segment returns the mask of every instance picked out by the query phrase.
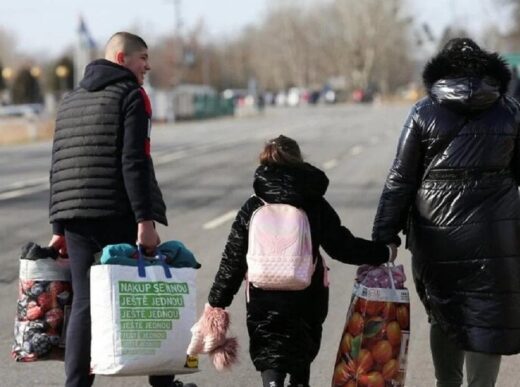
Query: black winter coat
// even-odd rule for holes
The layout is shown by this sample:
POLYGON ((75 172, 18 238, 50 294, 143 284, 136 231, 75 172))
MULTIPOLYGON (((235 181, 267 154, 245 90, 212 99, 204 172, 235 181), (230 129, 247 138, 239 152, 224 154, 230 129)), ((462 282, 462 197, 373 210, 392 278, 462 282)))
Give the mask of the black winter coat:
POLYGON ((520 110, 517 102, 504 95, 511 75, 505 64, 497 55, 483 52, 469 53, 469 57, 448 55, 442 52, 426 65, 423 76, 428 92, 427 96, 415 104, 403 128, 395 160, 386 181, 375 220, 373 232, 373 239, 387 242, 399 240, 397 234, 404 229, 408 214, 410 218, 408 242, 413 258, 413 274, 418 292, 430 315, 453 340, 464 350, 501 354, 512 354, 520 352, 520 200, 518 190, 520 179, 520 110), (439 158, 434 159, 448 136, 461 128, 439 158), (423 179, 423 173, 435 159, 430 173, 423 179))
POLYGON ((166 208, 155 177, 153 165, 149 150, 149 135, 151 110, 148 98, 131 71, 107 60, 101 59, 87 65, 85 76, 79 87, 65 97, 58 109, 53 147, 51 174, 50 221, 55 224, 54 231, 60 233, 60 223, 69 220, 116 217, 117 218, 134 217, 136 222, 152 219, 167 225, 166 208))
MULTIPOLYGON (((324 265, 319 253, 320 246, 333 258, 345 263, 378 265, 388 260, 388 250, 385 244, 354 237, 350 231, 341 225, 340 218, 323 196, 328 186, 328 179, 323 172, 308 164, 299 167, 261 166, 256 170, 254 185, 255 194, 270 203, 287 203, 304 209, 308 216, 311 229, 313 249, 317 264, 310 286, 303 291, 267 291, 249 285, 250 301, 247 305, 247 322, 250 339, 250 355, 257 370, 275 369, 290 373, 307 368, 319 351, 321 339, 322 324, 327 314, 328 306, 328 289, 324 284, 324 265)), ((252 213, 263 204, 261 200, 254 196, 247 200, 238 213, 231 230, 216 277, 208 298, 210 305, 218 307, 226 307, 230 305, 234 296, 238 291, 247 272, 246 254, 248 249, 248 227, 252 213)))

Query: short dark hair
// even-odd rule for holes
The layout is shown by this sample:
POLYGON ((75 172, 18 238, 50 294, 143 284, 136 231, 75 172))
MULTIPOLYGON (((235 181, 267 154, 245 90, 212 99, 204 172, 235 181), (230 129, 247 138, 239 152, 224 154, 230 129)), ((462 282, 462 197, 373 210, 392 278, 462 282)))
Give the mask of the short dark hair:
POLYGON ((277 137, 268 141, 259 156, 260 164, 263 165, 297 165, 303 163, 303 158, 298 143, 294 140, 283 135, 277 137))
POLYGON ((125 55, 128 55, 140 50, 149 49, 146 43, 140 36, 124 31, 120 31, 112 35, 108 42, 110 42, 114 39, 119 39, 122 43, 122 50, 125 55))

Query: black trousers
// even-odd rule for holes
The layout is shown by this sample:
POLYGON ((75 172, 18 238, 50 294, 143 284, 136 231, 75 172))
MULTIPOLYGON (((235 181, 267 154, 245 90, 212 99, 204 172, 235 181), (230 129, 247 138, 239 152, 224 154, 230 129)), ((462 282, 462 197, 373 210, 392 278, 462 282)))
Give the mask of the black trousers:
MULTIPOLYGON (((90 310, 90 268, 93 264, 95 259, 94 255, 101 251, 103 247, 109 244, 125 243, 136 244, 137 226, 133 217, 123 217, 121 218, 108 218, 92 220, 80 220, 68 221, 64 223, 65 235, 69 257, 73 292, 73 299, 70 318, 68 324, 66 335, 65 361, 66 387, 91 387, 95 377, 90 372, 91 327, 90 310)), ((157 387, 169 387, 173 383, 174 375, 166 376, 153 376, 149 378, 150 385, 157 387)))
MULTIPOLYGON (((261 372, 263 387, 284 387, 284 383, 286 376, 286 372, 284 372, 272 369, 268 369, 261 372)), ((290 374, 289 387, 309 387, 310 371, 310 364, 309 368, 301 370, 301 372, 297 374, 290 374)))

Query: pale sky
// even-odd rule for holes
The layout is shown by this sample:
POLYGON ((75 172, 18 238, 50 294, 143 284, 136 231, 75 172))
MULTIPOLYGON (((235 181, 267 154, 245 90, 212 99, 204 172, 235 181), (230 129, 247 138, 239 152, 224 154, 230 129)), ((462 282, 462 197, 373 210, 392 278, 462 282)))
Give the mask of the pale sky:
MULTIPOLYGON (((135 27, 138 27, 140 35, 150 42, 157 37, 172 33, 176 19, 174 4, 174 0, 147 0, 141 1, 131 0, 0 0, 0 27, 14 34, 17 39, 17 46, 21 51, 29 53, 49 51, 50 55, 57 55, 69 44, 74 42, 79 15, 82 15, 94 39, 102 46, 113 33, 120 30, 136 31, 135 27)), ((255 21, 261 16, 266 0, 180 0, 181 17, 186 27, 194 26, 200 18, 204 18, 209 34, 231 34, 239 30, 244 25, 255 21)))
MULTIPOLYGON (((17 39, 17 48, 22 52, 32 54, 39 53, 50 57, 58 55, 69 45, 73 43, 75 38, 79 14, 83 15, 90 32, 99 45, 103 46, 107 38, 114 32, 121 30, 136 31, 149 42, 173 31, 175 21, 174 0, 150 0, 140 1, 118 0, 0 0, 0 28, 11 32, 17 39)), ((244 25, 257 22, 262 19, 267 3, 274 0, 180 0, 181 16, 185 27, 192 27, 202 18, 205 22, 209 33, 213 36, 229 36, 239 31, 244 25)), ((504 17, 497 10, 496 1, 490 0, 407 0, 416 19, 428 22, 437 36, 448 21, 455 21, 474 32, 481 30, 485 25, 494 24, 503 27, 504 17)))

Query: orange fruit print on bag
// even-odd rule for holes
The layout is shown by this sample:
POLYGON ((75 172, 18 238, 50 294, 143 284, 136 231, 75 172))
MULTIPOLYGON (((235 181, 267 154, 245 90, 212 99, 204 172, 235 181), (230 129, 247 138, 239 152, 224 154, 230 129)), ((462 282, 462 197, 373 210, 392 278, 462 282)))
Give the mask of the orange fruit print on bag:
MULTIPOLYGON (((387 270, 400 270, 403 276, 401 282, 393 280, 394 286, 389 288, 364 286, 359 275, 356 280, 346 321, 338 349, 331 387, 405 387, 406 361, 408 348, 410 320, 409 297, 408 291, 404 286, 404 275, 401 264, 400 267, 392 267, 387 270)), ((382 283, 385 287, 387 282, 382 283)), ((377 285, 372 282, 372 286, 377 285)))

